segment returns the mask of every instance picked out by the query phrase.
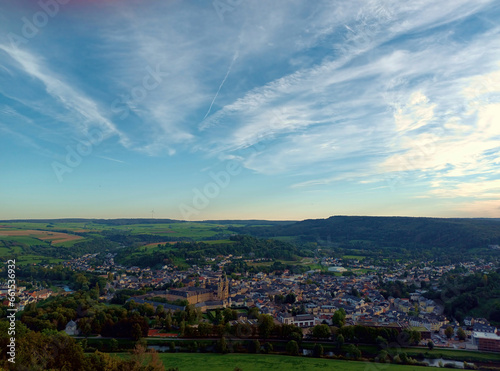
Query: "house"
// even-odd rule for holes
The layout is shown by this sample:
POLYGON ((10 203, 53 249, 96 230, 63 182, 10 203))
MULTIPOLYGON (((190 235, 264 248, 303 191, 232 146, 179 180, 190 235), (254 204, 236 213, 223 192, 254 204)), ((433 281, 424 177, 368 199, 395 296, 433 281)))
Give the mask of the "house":
POLYGON ((311 327, 316 325, 316 320, 314 316, 309 314, 302 314, 294 317, 293 318, 293 323, 297 326, 302 328, 307 327, 311 327))
POLYGON ((293 316, 289 313, 279 313, 277 317, 277 318, 280 323, 289 325, 294 324, 294 320, 293 316))
POLYGON ((473 332, 473 343, 478 346, 478 351, 485 351, 500 352, 500 337, 496 333, 482 332, 473 332))
POLYGON ((414 292, 416 293, 411 293, 410 296, 410 300, 415 301, 417 301, 420 297, 420 293, 414 292))
POLYGON ((79 331, 77 327, 77 323, 74 321, 72 320, 67 323, 67 324, 64 331, 65 331, 67 335, 74 336, 79 334, 79 331))
POLYGON ((473 326, 473 332, 484 333, 491 333, 495 334, 497 330, 497 328, 486 324, 480 323, 475 323, 473 326))
POLYGON ((422 310, 428 313, 432 313, 433 312, 435 308, 435 304, 434 301, 430 300, 421 300, 419 303, 422 310))
POLYGON ((474 325, 474 318, 470 317, 466 317, 463 321, 465 326, 469 327, 474 325))
POLYGON ((246 306, 245 305, 246 298, 244 295, 238 294, 231 298, 231 305, 238 307, 246 306))

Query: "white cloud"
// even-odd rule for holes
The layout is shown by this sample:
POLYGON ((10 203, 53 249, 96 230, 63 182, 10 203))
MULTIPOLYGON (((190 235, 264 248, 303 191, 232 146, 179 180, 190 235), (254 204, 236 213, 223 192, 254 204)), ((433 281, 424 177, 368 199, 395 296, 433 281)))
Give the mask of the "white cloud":
POLYGON ((500 59, 498 44, 499 29, 494 26, 460 38, 458 27, 436 28, 465 18, 488 7, 494 1, 478 0, 412 1, 323 1, 314 3, 298 1, 243 2, 221 22, 210 3, 201 8, 186 2, 159 2, 138 8, 134 4, 106 5, 106 13, 90 22, 102 69, 96 70, 104 92, 91 92, 84 77, 67 71, 69 78, 55 72, 53 64, 36 57, 34 52, 2 47, 23 71, 43 83, 47 91, 64 109, 57 113, 43 108, 58 120, 68 123, 71 117, 81 116, 98 125, 119 136, 123 145, 132 150, 154 155, 194 149, 198 154, 237 159, 247 168, 260 173, 289 175, 299 188, 345 181, 368 184, 394 172, 418 172, 446 188, 448 179, 481 174, 493 175, 496 158, 489 153, 499 146, 498 101, 499 72, 494 70, 500 59), (164 80, 143 99, 129 102, 130 117, 122 120, 111 111, 110 104, 141 84, 148 66, 154 70, 159 64, 164 80))
POLYGON ((410 131, 418 129, 429 124, 434 118, 434 111, 436 107, 436 104, 430 104, 428 99, 420 90, 411 95, 408 105, 404 107, 397 108, 397 109, 394 115, 397 131, 410 131))
POLYGON ((69 125, 77 126, 79 130, 86 132, 93 126, 97 126, 102 129, 105 136, 118 134, 123 144, 127 143, 127 138, 118 130, 114 124, 101 113, 97 105, 93 100, 77 91, 68 84, 63 81, 61 77, 54 74, 47 68, 42 63, 37 57, 27 51, 0 44, 0 49, 6 53, 17 63, 16 66, 25 73, 40 81, 46 87, 46 92, 52 96, 69 111, 83 119, 72 122, 65 122, 69 125))
MULTIPOLYGON (((448 32, 438 32, 404 44, 405 49, 381 46, 385 42, 396 39, 409 31, 422 32, 426 29, 462 18, 487 6, 491 2, 485 1, 472 5, 468 1, 448 2, 439 6, 429 1, 421 1, 410 6, 397 2, 372 2, 356 11, 345 11, 340 19, 353 31, 347 31, 343 41, 348 40, 353 46, 342 50, 345 54, 337 60, 326 59, 319 65, 298 70, 250 91, 244 96, 228 103, 200 125, 205 142, 196 147, 214 154, 234 153, 242 157, 241 150, 259 144, 261 149, 246 156, 242 164, 255 171, 270 174, 277 172, 307 172, 306 167, 317 170, 318 174, 326 170, 321 162, 342 159, 352 161, 353 156, 389 156, 387 162, 369 172, 375 174, 399 170, 400 166, 397 156, 405 153, 412 158, 411 169, 416 170, 427 167, 434 169, 444 168, 449 161, 427 153, 431 147, 443 148, 437 128, 446 119, 448 132, 470 132, 470 126, 461 122, 462 112, 456 112, 456 121, 452 120, 448 111, 456 110, 457 85, 465 83, 462 79, 484 68, 490 69, 496 53, 494 46, 498 29, 491 31, 486 38, 482 35, 460 46, 445 39, 454 36, 448 32), (395 111, 396 134, 389 120, 388 105, 395 111), (362 41, 348 38, 354 32, 366 36, 362 41), (386 16, 378 19, 373 9, 386 10, 386 16), (363 28, 353 27, 362 21, 370 25, 363 28), (376 126, 375 132, 365 130, 371 125, 376 126), (436 38, 442 37, 443 43, 436 43, 436 38), (429 6, 435 8, 432 14, 428 13, 429 6), (412 135, 405 136, 408 131, 415 131, 412 135)), ((311 46, 330 33, 338 32, 338 27, 325 23, 323 28, 315 28, 317 39, 311 35, 310 43, 301 44, 311 46)), ((446 148, 461 144, 458 137, 448 137, 446 148)), ((371 158, 364 160, 371 166, 375 166, 376 161, 371 158)))

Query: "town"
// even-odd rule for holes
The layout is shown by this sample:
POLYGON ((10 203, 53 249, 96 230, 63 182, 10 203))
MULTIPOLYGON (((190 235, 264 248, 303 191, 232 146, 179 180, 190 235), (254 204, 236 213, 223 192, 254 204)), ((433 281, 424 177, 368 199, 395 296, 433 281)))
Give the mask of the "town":
MULTIPOLYGON (((185 270, 179 270, 174 266, 165 265, 159 270, 118 265, 113 261, 116 254, 108 253, 101 260, 101 264, 95 265, 95 259, 100 254, 88 254, 64 263, 65 267, 75 271, 88 272, 107 280, 99 301, 106 303, 112 301, 115 293, 123 290, 140 292, 146 289, 147 293, 128 298, 138 304, 151 304, 156 312, 159 306, 172 312, 185 309, 185 304, 190 305, 203 314, 214 313, 227 308, 239 310, 237 316, 230 324, 255 325, 256 321, 248 318, 247 309, 257 307, 258 313, 272 316, 276 324, 294 325, 301 328, 306 339, 313 336, 313 329, 318 325, 338 326, 334 314, 341 309, 345 315, 343 325, 359 325, 374 328, 396 329, 399 333, 404 330, 414 330, 420 332, 418 344, 425 346, 431 341, 434 347, 500 352, 500 338, 495 327, 484 318, 466 317, 460 322, 445 315, 443 305, 424 296, 428 290, 439 290, 439 279, 460 267, 468 275, 476 273, 487 274, 496 268, 496 262, 464 262, 457 265, 436 265, 431 262, 403 262, 388 266, 375 266, 355 257, 339 258, 311 258, 309 262, 323 267, 298 274, 292 273, 288 270, 269 272, 226 274, 225 267, 243 260, 242 256, 219 256, 205 259, 216 263, 205 267, 193 266, 185 270), (405 284, 415 289, 407 295, 390 296, 384 288, 392 283, 405 284)), ((66 295, 72 292, 68 287, 58 292, 40 286, 29 290, 21 286, 17 293, 19 311, 30 304, 42 301, 54 295, 66 295)), ((65 331, 72 336, 82 333, 77 321, 69 321, 65 331)), ((161 336, 162 325, 150 328, 148 336, 161 336)), ((263 259, 244 259, 247 264, 264 264, 263 259)), ((7 291, 3 288, 0 293, 5 298, 7 291)), ((211 322, 209 317, 200 321, 211 322)))

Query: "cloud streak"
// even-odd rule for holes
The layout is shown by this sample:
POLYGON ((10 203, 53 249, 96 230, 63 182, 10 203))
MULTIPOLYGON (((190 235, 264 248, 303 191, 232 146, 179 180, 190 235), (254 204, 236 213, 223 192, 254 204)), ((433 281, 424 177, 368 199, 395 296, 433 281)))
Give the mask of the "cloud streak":
MULTIPOLYGON (((164 176, 158 183, 183 185, 179 188, 191 189, 213 162, 234 160, 244 168, 242 183, 255 185, 256 189, 268 189, 276 184, 298 200, 304 193, 320 195, 338 189, 377 192, 388 200, 403 194, 410 199, 446 199, 460 213, 485 207, 484 202, 498 199, 497 172, 500 149, 500 43, 499 8, 494 0, 420 0, 409 3, 395 0, 332 1, 278 0, 271 2, 243 2, 221 21, 210 3, 170 2, 105 2, 91 18, 67 8, 38 35, 36 40, 16 49, 0 39, 0 130, 38 152, 45 148, 53 154, 93 128, 100 128, 108 138, 105 152, 94 157, 119 162, 125 152, 128 166, 133 167, 133 158, 156 174, 164 176)), ((3 34, 20 28, 14 20, 0 24, 3 34)), ((248 186, 238 185, 240 194, 249 194, 248 186)))
POLYGON ((229 67, 224 78, 219 86, 219 87, 212 101, 208 110, 203 119, 204 121, 206 118, 210 113, 213 106, 220 92, 230 73, 234 63, 238 57, 238 53, 237 51, 234 55, 229 67))

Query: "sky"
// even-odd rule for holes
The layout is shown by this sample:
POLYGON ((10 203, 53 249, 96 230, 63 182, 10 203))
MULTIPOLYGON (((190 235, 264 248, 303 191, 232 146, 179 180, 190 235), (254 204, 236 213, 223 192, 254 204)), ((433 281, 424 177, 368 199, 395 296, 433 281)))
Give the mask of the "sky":
POLYGON ((157 1, 121 0, 0 0, 0 219, 85 217, 89 218, 168 218, 190 220, 229 219, 299 220, 337 215, 385 215, 447 217, 500 217, 500 2, 493 0, 349 0, 273 0, 157 1))

